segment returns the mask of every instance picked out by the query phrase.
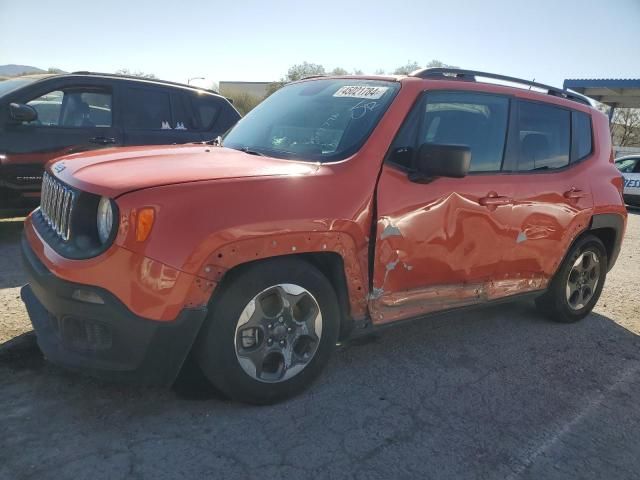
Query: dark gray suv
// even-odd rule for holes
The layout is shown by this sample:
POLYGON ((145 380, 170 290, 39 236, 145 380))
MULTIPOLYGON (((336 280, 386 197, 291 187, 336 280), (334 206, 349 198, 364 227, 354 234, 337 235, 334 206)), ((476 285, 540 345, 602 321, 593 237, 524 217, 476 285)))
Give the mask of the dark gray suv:
POLYGON ((69 74, 24 76, 0 82, 0 209, 29 207, 38 205, 44 164, 51 159, 66 154, 111 146, 134 145, 172 144, 207 141, 223 134, 239 120, 240 115, 227 99, 212 91, 172 82, 128 76, 87 72, 76 72, 69 74))

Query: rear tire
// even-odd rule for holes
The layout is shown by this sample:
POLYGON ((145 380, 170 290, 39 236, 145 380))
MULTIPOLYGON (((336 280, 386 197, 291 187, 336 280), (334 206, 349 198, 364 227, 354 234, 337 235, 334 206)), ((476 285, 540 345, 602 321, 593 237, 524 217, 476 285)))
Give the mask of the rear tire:
POLYGON ((304 260, 293 258, 271 260, 240 268, 224 281, 212 302, 209 313, 197 342, 195 352, 196 359, 206 377, 219 389, 233 399, 250 404, 270 404, 294 396, 309 386, 326 365, 338 339, 340 316, 336 294, 330 282, 318 269, 304 260))
POLYGON ((605 247, 601 240, 594 235, 588 234, 579 239, 572 247, 550 283, 547 292, 540 297, 536 299, 536 305, 539 310, 552 320, 563 323, 570 323, 578 321, 587 316, 592 310, 599 298, 605 281, 608 268, 608 261, 605 247))

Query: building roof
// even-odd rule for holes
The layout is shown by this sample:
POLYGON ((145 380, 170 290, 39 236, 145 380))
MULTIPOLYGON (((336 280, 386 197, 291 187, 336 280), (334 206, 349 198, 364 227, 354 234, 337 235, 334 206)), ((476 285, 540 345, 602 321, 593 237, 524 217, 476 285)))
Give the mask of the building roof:
POLYGON ((640 108, 640 79, 566 79, 563 84, 563 88, 572 90, 592 98, 597 101, 616 108, 640 108))

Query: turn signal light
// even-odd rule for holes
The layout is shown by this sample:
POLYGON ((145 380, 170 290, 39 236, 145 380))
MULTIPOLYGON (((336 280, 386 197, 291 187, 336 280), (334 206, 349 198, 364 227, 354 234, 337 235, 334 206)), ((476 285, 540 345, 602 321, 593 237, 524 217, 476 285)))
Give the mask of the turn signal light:
POLYGON ((139 209, 137 213, 136 230, 135 234, 137 242, 144 242, 148 237, 151 231, 154 222, 155 216, 155 210, 150 207, 139 209))

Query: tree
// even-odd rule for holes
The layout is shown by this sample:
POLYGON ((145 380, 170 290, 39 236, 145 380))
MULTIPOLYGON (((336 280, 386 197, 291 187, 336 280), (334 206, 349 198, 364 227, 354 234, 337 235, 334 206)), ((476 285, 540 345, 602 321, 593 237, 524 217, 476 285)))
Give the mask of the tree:
POLYGON ((374 72, 376 76, 377 75, 384 75, 386 74, 385 70, 380 68, 381 69, 378 69, 374 72))
POLYGON ((259 104, 263 99, 255 95, 253 95, 247 92, 243 92, 232 90, 228 91, 226 90, 220 93, 232 101, 232 103, 241 115, 245 115, 259 104))
POLYGON ((354 69, 353 74, 356 75, 363 75, 363 71, 360 69, 354 69))
POLYGON ((142 71, 131 71, 127 68, 123 68, 116 71, 115 74, 121 75, 132 76, 151 79, 157 79, 157 78, 154 74, 150 73, 146 73, 142 71))
POLYGON ((618 146, 640 146, 640 109, 628 108, 617 108, 614 112, 612 120, 612 139, 614 144, 618 146))
POLYGON ((426 64, 426 68, 459 68, 458 66, 450 65, 444 63, 439 60, 435 59, 426 64))
POLYGON ((67 73, 62 70, 58 68, 53 67, 49 67, 47 70, 47 73, 56 74, 67 73))
POLYGON ((419 64, 417 62, 413 61, 413 62, 410 61, 406 64, 395 69, 393 73, 396 75, 407 75, 414 71, 419 69, 421 68, 419 64))
MULTIPOLYGON (((393 73, 396 75, 407 75, 414 71, 422 68, 418 63, 414 61, 415 62, 409 62, 405 65, 402 66, 395 69, 393 73)), ((452 65, 447 64, 439 60, 435 59, 426 64, 426 68, 459 68, 459 67, 452 65)), ((382 72, 383 75, 385 71, 379 70, 376 73, 382 72)))
POLYGON ((330 73, 332 75, 342 76, 343 75, 347 75, 349 74, 347 70, 343 68, 339 67, 335 67, 330 73))
POLYGON ((305 62, 301 64, 296 64, 289 68, 286 76, 277 81, 270 84, 267 89, 267 97, 284 86, 287 83, 303 79, 304 78, 317 75, 325 75, 326 73, 323 65, 305 62))

